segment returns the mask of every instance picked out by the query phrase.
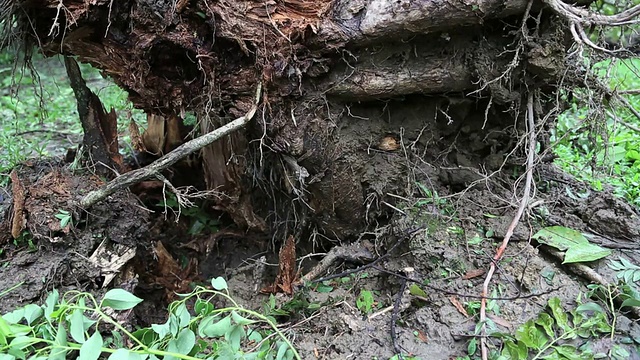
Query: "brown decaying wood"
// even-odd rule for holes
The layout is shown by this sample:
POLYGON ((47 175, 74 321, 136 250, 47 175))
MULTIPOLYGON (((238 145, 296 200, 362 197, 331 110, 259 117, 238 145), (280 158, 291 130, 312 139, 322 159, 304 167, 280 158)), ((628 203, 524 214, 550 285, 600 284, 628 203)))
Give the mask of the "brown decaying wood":
POLYGON ((25 189, 22 183, 19 178, 16 170, 14 169, 10 174, 12 184, 13 204, 12 224, 11 229, 11 234, 15 240, 17 238, 20 236, 26 225, 25 202, 25 189))
POLYGON ((100 100, 87 86, 81 74, 80 69, 76 61, 70 57, 65 57, 64 61, 68 76, 77 101, 77 107, 84 134, 83 140, 84 152, 89 157, 89 161, 96 165, 95 170, 104 175, 111 175, 114 170, 118 172, 123 171, 123 160, 118 148, 117 119, 115 111, 106 112, 100 100))
POLYGON ((245 115, 211 132, 190 141, 180 146, 171 152, 145 167, 122 175, 110 182, 100 189, 93 191, 88 194, 81 200, 80 205, 83 208, 87 208, 104 199, 119 190, 121 190, 141 181, 159 175, 161 171, 169 167, 184 158, 221 138, 245 126, 251 119, 257 110, 257 105, 253 105, 255 106, 245 115))

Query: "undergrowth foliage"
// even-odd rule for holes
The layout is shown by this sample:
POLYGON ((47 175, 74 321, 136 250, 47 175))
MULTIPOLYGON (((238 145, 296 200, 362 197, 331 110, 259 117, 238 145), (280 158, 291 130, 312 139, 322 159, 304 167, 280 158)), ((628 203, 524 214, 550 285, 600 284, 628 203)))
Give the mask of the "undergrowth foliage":
POLYGON ((55 290, 50 293, 43 305, 30 304, 0 317, 0 360, 29 359, 38 360, 42 359, 63 360, 69 357, 81 360, 94 360, 106 356, 111 360, 134 359, 141 360, 162 358, 166 360, 215 359, 301 359, 296 350, 284 334, 279 330, 273 317, 248 310, 237 304, 228 292, 226 280, 218 278, 211 280, 212 289, 198 286, 169 305, 169 319, 164 323, 131 331, 113 317, 114 311, 129 311, 143 300, 122 289, 112 289, 99 301, 91 294, 72 290, 62 296, 55 290), (215 298, 217 302, 223 301, 229 305, 217 309, 212 302, 215 298))

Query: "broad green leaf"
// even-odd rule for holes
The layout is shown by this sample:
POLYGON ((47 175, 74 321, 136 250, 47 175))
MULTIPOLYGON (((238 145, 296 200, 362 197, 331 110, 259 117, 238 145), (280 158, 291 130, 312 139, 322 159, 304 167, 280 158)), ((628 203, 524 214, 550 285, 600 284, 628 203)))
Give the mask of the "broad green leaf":
POLYGON ((106 293, 102 302, 102 306, 106 306, 110 307, 115 310, 127 310, 132 308, 143 301, 142 300, 124 289, 117 288, 110 290, 106 293))
POLYGON ((174 311, 175 314, 178 320, 179 328, 183 328, 189 325, 191 318, 191 316, 185 304, 184 303, 180 303, 174 311))
POLYGON ((559 327, 566 333, 570 332, 572 328, 569 323, 567 314, 565 310, 561 305, 559 297, 554 297, 548 300, 548 305, 552 312, 554 318, 559 327))
POLYGON ((501 354, 503 358, 514 360, 526 360, 528 357, 528 350, 526 346, 523 342, 519 342, 515 343, 511 340, 506 340, 504 343, 504 347, 501 354))
POLYGON ((628 298, 622 302, 621 307, 635 307, 640 306, 640 299, 632 298, 628 298))
POLYGON ((554 350, 560 354, 565 358, 569 360, 582 360, 586 358, 581 354, 578 351, 575 346, 567 345, 562 345, 560 346, 556 346, 555 345, 554 350))
POLYGON ((552 317, 549 314, 545 313, 541 313, 535 321, 535 323, 541 326, 544 330, 546 334, 549 338, 554 338, 555 334, 553 329, 554 321, 552 317))
POLYGON ((231 312, 232 318, 235 323, 239 325, 247 325, 255 323, 256 321, 249 319, 246 318, 240 315, 239 315, 235 310, 231 312))
POLYGON ((611 250, 603 248, 599 246, 591 244, 581 233, 572 229, 560 226, 554 226, 541 229, 532 238, 536 239, 541 243, 548 245, 562 251, 566 251, 563 263, 587 262, 597 260, 605 257, 611 254, 611 250))
POLYGON ((18 336, 13 339, 10 343, 9 346, 12 348, 16 348, 22 350, 34 344, 39 342, 39 339, 30 336, 26 336, 22 335, 23 336, 18 336))
POLYGON ((67 351, 64 347, 68 346, 67 339, 67 332, 62 323, 60 323, 57 332, 56 337, 48 360, 65 360, 66 358, 67 351))
POLYGON ((0 360, 14 360, 16 359, 15 356, 7 354, 0 354, 0 360))
POLYGON ((576 308, 575 311, 579 313, 590 312, 600 312, 600 313, 604 312, 604 311, 601 306, 593 302, 589 302, 581 305, 576 308))
POLYGON ((334 287, 324 284, 318 284, 315 289, 316 292, 321 293, 329 293, 333 291, 334 289, 334 287))
POLYGON ((172 313, 169 316, 169 329, 171 336, 175 338, 180 330, 180 321, 176 315, 172 313))
POLYGON ((156 333, 157 333, 160 339, 164 338, 170 332, 169 329, 169 324, 168 322, 164 324, 153 324, 151 325, 151 329, 156 333))
POLYGON ((280 360, 285 359, 285 355, 288 348, 287 344, 283 342, 279 344, 279 346, 276 357, 276 360, 280 360))
POLYGON ((101 349, 103 345, 103 340, 99 331, 95 331, 84 344, 80 348, 78 360, 97 360, 101 353, 101 349))
POLYGON ((47 320, 51 320, 54 311, 59 299, 59 294, 57 290, 53 289, 46 298, 45 303, 44 313, 47 320))
POLYGON ((137 353, 131 351, 127 349, 122 348, 117 350, 109 356, 108 360, 141 360, 143 359, 141 355, 137 353))
POLYGON ((478 339, 474 338, 470 340, 468 345, 467 348, 467 352, 469 356, 473 356, 476 353, 477 349, 477 340, 478 339))
POLYGON ((28 324, 30 325, 41 316, 42 316, 43 312, 43 311, 42 307, 34 304, 27 304, 24 309, 25 311, 24 316, 28 324))
POLYGON ((250 332, 248 336, 248 340, 252 341, 256 343, 260 343, 263 339, 262 333, 261 335, 259 331, 250 331, 250 332))
POLYGON ((225 335, 225 338, 229 343, 233 351, 239 351, 241 343, 246 334, 243 326, 239 325, 233 325, 230 329, 225 335))
POLYGON ((153 330, 150 328, 142 328, 132 333, 132 335, 142 343, 147 346, 149 346, 155 341, 159 338, 157 333, 153 330))
POLYGON ((231 320, 230 316, 227 316, 217 322, 209 324, 209 325, 202 329, 202 333, 206 336, 211 337, 219 337, 224 335, 230 330, 231 326, 231 320))
POLYGON ((211 313, 215 308, 213 304, 210 302, 205 300, 199 299, 198 299, 195 304, 194 309, 197 315, 207 315, 211 313))
POLYGON ((540 349, 549 341, 545 335, 536 325, 533 320, 529 320, 524 324, 517 329, 515 334, 516 338, 530 348, 536 349, 540 349))
POLYGON ((428 297, 427 293, 421 288, 416 284, 413 284, 409 286, 409 290, 411 295, 418 296, 426 298, 428 297))
POLYGON ((185 355, 189 354, 195 345, 196 337, 194 333, 189 329, 183 329, 178 335, 176 339, 177 345, 177 353, 185 355))
POLYGON ((71 336, 77 343, 82 344, 84 343, 86 338, 85 335, 84 323, 84 319, 83 311, 79 309, 75 309, 72 313, 69 320, 70 325, 69 330, 71 336))
POLYGON ((8 322, 10 324, 16 324, 20 322, 24 317, 25 312, 25 308, 19 308, 17 309, 3 315, 2 314, 2 318, 8 322))
POLYGON ((218 277, 211 280, 211 284, 214 289, 219 291, 228 289, 228 287, 227 283, 225 279, 221 277, 218 277))
POLYGON ((0 336, 9 337, 13 336, 13 332, 12 332, 8 322, 2 317, 0 317, 0 336))

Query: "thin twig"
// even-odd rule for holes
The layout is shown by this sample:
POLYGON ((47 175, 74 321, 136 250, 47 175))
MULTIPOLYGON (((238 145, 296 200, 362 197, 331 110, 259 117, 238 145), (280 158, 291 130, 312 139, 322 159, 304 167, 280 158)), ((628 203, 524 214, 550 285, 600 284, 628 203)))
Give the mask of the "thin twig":
POLYGON ((525 186, 523 196, 516 214, 508 228, 501 245, 498 249, 491 264, 483 285, 480 313, 481 331, 481 348, 482 360, 488 360, 488 353, 486 333, 486 302, 488 294, 488 290, 491 278, 496 269, 496 265, 502 257, 513 233, 528 204, 532 182, 535 150, 536 144, 535 125, 534 121, 533 104, 534 98, 533 91, 529 91, 527 106, 527 129, 529 135, 525 186))

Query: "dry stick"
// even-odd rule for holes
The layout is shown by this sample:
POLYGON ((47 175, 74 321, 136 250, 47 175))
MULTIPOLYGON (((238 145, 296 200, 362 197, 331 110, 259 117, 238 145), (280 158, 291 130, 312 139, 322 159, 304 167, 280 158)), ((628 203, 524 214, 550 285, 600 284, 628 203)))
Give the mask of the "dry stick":
POLYGON ((502 243, 493 259, 483 285, 480 313, 481 331, 481 346, 482 360, 488 360, 488 353, 486 331, 486 302, 488 294, 488 289, 491 278, 496 269, 496 265, 502 257, 512 235, 524 212, 524 210, 527 206, 529 201, 532 179, 536 141, 535 130, 533 107, 533 92, 529 91, 527 106, 527 125, 529 137, 528 142, 529 142, 527 158, 526 177, 524 192, 517 212, 508 228, 502 243))
POLYGON ((91 192, 85 196, 80 202, 80 206, 85 209, 103 200, 117 191, 128 187, 143 180, 156 176, 163 170, 176 163, 180 160, 221 138, 241 128, 250 121, 256 112, 261 90, 260 84, 256 94, 256 102, 252 108, 243 116, 236 119, 231 122, 195 139, 188 141, 146 167, 124 174, 111 181, 101 188, 91 192))

